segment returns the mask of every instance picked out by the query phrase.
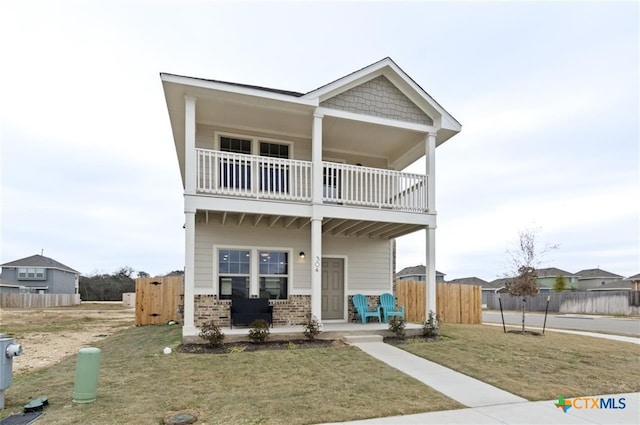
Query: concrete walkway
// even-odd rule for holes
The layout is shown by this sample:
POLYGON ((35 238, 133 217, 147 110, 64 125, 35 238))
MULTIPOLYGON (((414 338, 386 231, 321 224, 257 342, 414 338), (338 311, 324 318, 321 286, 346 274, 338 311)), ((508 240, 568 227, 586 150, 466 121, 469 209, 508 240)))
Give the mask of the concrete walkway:
POLYGON ((382 336, 372 335, 370 336, 355 336, 345 337, 346 341, 359 348, 366 353, 412 377, 418 380, 439 392, 459 402, 468 407, 479 407, 500 404, 519 403, 526 402, 527 400, 463 374, 447 368, 398 348, 382 342, 382 336))
POLYGON ((640 393, 621 394, 594 396, 606 399, 613 398, 617 401, 624 397, 625 409, 615 409, 571 408, 565 413, 555 406, 556 400, 499 405, 399 416, 326 424, 324 425, 428 425, 435 424, 480 425, 490 425, 503 424, 517 425, 521 424, 530 425, 570 424, 581 425, 638 425, 640 421, 640 393))
POLYGON ((433 424, 577 424, 593 425, 597 424, 636 425, 640 424, 640 393, 634 393, 594 396, 615 399, 617 407, 621 406, 620 400, 624 399, 625 409, 569 408, 567 412, 555 406, 558 400, 530 402, 523 398, 510 393, 382 342, 382 337, 378 335, 367 335, 363 336, 347 336, 345 340, 365 352, 470 408, 435 412, 334 423, 323 425, 338 425, 342 424, 361 425, 388 424, 392 425, 433 424))

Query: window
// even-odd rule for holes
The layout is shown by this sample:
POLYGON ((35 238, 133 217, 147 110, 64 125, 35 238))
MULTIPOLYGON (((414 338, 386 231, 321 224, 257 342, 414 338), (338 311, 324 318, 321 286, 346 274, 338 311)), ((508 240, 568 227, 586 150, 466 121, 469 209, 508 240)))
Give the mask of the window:
POLYGON ((328 167, 324 166, 323 169, 323 196, 332 200, 338 200, 341 196, 341 172, 337 169, 332 167, 328 167))
POLYGON ((260 142, 260 156, 263 156, 276 158, 289 159, 289 146, 285 144, 281 144, 266 142, 260 142))
POLYGON ((220 150, 226 152, 238 153, 251 155, 251 140, 228 137, 220 137, 220 150))
POLYGON ((18 268, 18 280, 46 280, 46 268, 35 268, 27 267, 25 268, 18 268))
POLYGON ((239 250, 221 249, 218 253, 219 299, 248 298, 250 293, 250 271, 251 255, 249 250, 239 250))
MULTIPOLYGON (((226 188, 247 189, 251 189, 251 171, 250 160, 232 159, 221 159, 220 178, 221 186, 226 188)), ((250 155, 252 142, 248 139, 244 139, 228 137, 220 137, 220 151, 227 152, 250 155)))
MULTIPOLYGON (((289 193, 289 165, 275 162, 264 166, 261 169, 260 190, 267 191, 285 193, 289 193)), ((289 159, 289 145, 267 142, 260 142, 260 156, 267 157, 285 159, 289 159)))
POLYGON ((259 263, 259 286, 260 298, 279 299, 286 299, 288 295, 288 253, 277 251, 259 251, 258 255, 259 263))

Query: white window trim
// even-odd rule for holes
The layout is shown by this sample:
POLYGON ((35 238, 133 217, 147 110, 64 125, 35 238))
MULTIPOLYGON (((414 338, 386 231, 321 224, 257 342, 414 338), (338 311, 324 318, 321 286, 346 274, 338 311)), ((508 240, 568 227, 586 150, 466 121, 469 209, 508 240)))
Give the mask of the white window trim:
MULTIPOLYGON (((291 295, 293 284, 294 275, 293 258, 293 248, 287 247, 259 246, 230 245, 226 244, 213 244, 213 251, 212 271, 213 275, 213 293, 216 297, 220 297, 219 288, 219 250, 223 249, 232 250, 246 250, 250 251, 250 271, 249 275, 250 281, 249 298, 259 297, 259 251, 276 251, 288 253, 288 262, 287 287, 287 301, 291 295)), ((285 275, 280 276, 285 278, 285 275)))
POLYGON ((294 150, 294 143, 290 141, 268 137, 252 136, 244 134, 228 132, 214 131, 214 149, 220 151, 220 137, 227 137, 247 140, 251 140, 251 155, 260 156, 260 147, 259 143, 263 142, 286 145, 289 147, 289 159, 295 159, 294 150))

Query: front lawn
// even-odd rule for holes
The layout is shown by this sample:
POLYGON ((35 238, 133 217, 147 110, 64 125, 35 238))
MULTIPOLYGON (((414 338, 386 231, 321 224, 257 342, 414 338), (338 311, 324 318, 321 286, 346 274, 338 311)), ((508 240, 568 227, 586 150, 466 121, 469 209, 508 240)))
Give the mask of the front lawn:
POLYGON ((186 354, 175 351, 180 342, 181 327, 176 326, 148 326, 125 329, 95 345, 103 350, 97 400, 92 404, 78 405, 71 402, 75 373, 75 355, 45 370, 14 376, 14 383, 5 391, 6 403, 4 415, 20 412, 23 405, 35 397, 47 396, 50 404, 46 409, 43 424, 117 424, 128 423, 157 425, 167 413, 186 410, 199 412, 200 424, 302 424, 348 420, 460 408, 460 404, 372 358, 354 347, 296 349, 277 351, 238 352, 227 354, 186 354), (161 352, 166 345, 173 348, 173 354, 165 355, 161 352))
POLYGON ((400 347, 412 353, 463 373, 530 400, 550 400, 559 396, 570 397, 617 393, 640 392, 640 346, 633 344, 605 339, 550 332, 538 336, 504 333, 502 328, 492 326, 443 324, 442 336, 438 342, 406 343, 400 347))

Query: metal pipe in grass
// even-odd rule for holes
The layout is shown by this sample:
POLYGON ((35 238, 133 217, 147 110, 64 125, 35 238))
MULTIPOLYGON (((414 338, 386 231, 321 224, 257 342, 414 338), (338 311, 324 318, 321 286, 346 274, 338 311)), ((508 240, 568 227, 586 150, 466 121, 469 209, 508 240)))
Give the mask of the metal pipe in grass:
POLYGON ((501 298, 499 294, 498 297, 498 298, 500 309, 502 319, 503 329, 505 334, 507 332, 506 329, 503 312, 503 306, 502 308, 501 298))
POLYGON ((545 315, 544 320, 542 333, 544 334, 546 326, 547 317, 549 304, 550 300, 550 295, 548 295, 547 298, 545 313, 545 315))

